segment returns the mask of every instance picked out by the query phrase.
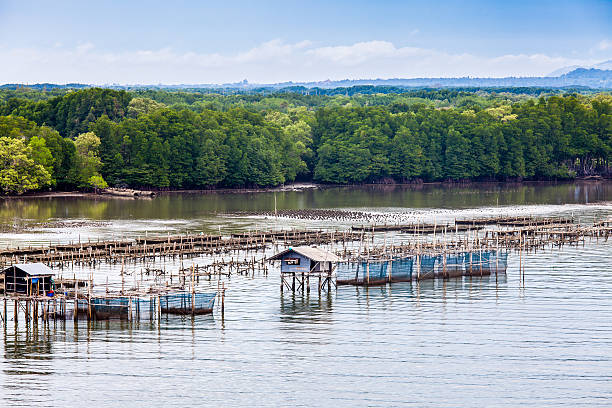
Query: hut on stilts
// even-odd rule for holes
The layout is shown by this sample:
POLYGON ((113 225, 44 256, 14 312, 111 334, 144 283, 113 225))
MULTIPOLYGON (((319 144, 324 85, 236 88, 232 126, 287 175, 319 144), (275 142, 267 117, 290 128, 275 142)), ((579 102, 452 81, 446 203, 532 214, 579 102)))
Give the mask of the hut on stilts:
POLYGON ((270 261, 281 261, 281 292, 286 288, 293 292, 300 290, 310 292, 310 281, 311 277, 318 281, 317 286, 319 293, 326 287, 329 291, 334 283, 333 277, 336 265, 341 259, 336 255, 323 249, 315 247, 300 246, 302 247, 289 248, 267 259, 270 261))

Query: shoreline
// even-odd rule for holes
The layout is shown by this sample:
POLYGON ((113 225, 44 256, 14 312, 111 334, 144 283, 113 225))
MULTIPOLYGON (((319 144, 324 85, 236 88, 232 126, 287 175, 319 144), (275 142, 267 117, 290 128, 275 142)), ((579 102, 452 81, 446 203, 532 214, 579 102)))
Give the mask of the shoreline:
POLYGON ((299 192, 311 190, 320 190, 336 188, 360 188, 367 187, 390 188, 406 188, 421 189, 425 187, 438 186, 448 188, 460 188, 484 186, 495 186, 502 187, 507 186, 540 185, 580 184, 585 183, 591 184, 598 183, 606 184, 612 182, 612 179, 602 178, 604 179, 581 179, 549 181, 545 180, 535 181, 484 181, 450 182, 391 183, 330 184, 310 183, 293 183, 275 187, 249 188, 220 188, 202 189, 144 190, 126 189, 126 190, 139 192, 144 194, 136 197, 108 192, 99 193, 75 191, 53 191, 26 193, 22 195, 0 195, 0 200, 8 200, 38 198, 79 198, 102 199, 121 199, 132 200, 136 199, 145 200, 152 199, 151 192, 156 196, 185 194, 190 195, 225 194, 243 194, 285 192, 299 192))

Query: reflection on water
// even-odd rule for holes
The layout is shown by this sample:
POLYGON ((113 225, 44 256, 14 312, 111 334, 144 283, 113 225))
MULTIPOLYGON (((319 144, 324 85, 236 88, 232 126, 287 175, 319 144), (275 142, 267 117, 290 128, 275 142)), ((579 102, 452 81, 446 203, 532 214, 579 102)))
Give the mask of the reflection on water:
POLYGON ((197 218, 218 213, 229 213, 239 211, 268 211, 274 209, 275 197, 278 209, 328 208, 467 208, 493 206, 544 204, 585 204, 612 200, 612 183, 607 182, 500 185, 479 185, 463 187, 439 185, 403 186, 387 186, 383 185, 352 187, 338 187, 296 192, 203 194, 166 194, 152 200, 134 200, 99 198, 28 198, 3 200, 0 204, 0 222, 11 223, 17 218, 40 222, 52 219, 80 219, 103 220, 156 219, 164 220, 197 218))
POLYGON ((54 333, 50 327, 33 324, 9 334, 5 325, 3 329, 3 359, 2 370, 4 379, 3 394, 5 402, 22 406, 42 404, 52 400, 51 377, 55 372, 53 361, 54 357, 53 342, 52 337, 54 333), (29 392, 23 393, 24 388, 29 392))
POLYGON ((304 321, 304 319, 325 319, 328 314, 332 313, 333 293, 325 290, 319 293, 316 289, 308 293, 299 292, 293 293, 289 291, 280 294, 280 315, 282 320, 288 322, 293 321, 297 322, 304 321))

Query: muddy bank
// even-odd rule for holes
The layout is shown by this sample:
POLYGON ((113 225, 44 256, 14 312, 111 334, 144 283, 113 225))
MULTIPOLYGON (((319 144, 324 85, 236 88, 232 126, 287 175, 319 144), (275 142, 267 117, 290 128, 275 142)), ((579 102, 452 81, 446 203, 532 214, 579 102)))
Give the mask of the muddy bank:
POLYGON ((242 188, 220 188, 184 190, 160 190, 156 192, 159 194, 226 194, 239 193, 284 192, 312 190, 333 187, 337 187, 340 185, 331 185, 312 183, 292 183, 274 187, 264 187, 242 188))
POLYGON ((57 191, 52 191, 48 192, 38 192, 26 193, 22 195, 10 195, 0 196, 0 200, 38 199, 43 198, 53 199, 56 198, 77 198, 96 199, 94 200, 103 199, 133 199, 133 197, 123 197, 114 195, 88 192, 81 192, 75 191, 71 192, 57 191))
POLYGON ((18 222, 11 224, 0 225, 0 233, 26 233, 40 231, 46 229, 57 229, 99 227, 111 225, 111 223, 106 221, 80 221, 58 220, 57 221, 37 222, 30 223, 18 222))
POLYGON ((276 211, 272 210, 266 211, 239 211, 221 214, 230 217, 242 217, 247 216, 251 217, 276 218, 322 221, 351 222, 355 222, 371 224, 371 223, 382 224, 392 222, 398 222, 405 214, 377 213, 339 209, 280 209, 276 211))
POLYGON ((275 187, 249 188, 219 188, 203 189, 149 190, 123 189, 111 188, 99 191, 98 193, 91 192, 71 191, 70 192, 62 191, 31 192, 20 195, 0 195, 0 199, 48 198, 90 198, 94 199, 105 198, 121 198, 132 199, 136 198, 141 199, 152 198, 158 195, 167 194, 208 194, 241 193, 276 192, 300 191, 330 187, 336 187, 333 185, 324 185, 312 183, 294 183, 275 187))
POLYGON ((0 200, 5 199, 46 198, 62 198, 119 199, 148 199, 161 195, 171 195, 190 194, 194 195, 223 194, 263 193, 278 192, 295 192, 311 190, 322 190, 334 188, 343 188, 347 189, 360 188, 368 188, 383 191, 389 191, 401 189, 421 190, 432 187, 440 187, 448 190, 475 187, 484 187, 501 188, 506 187, 559 185, 570 184, 610 184, 612 180, 595 178, 597 179, 580 179, 560 181, 507 181, 503 182, 489 181, 442 182, 414 183, 377 183, 343 184, 293 183, 275 187, 231 188, 147 190, 125 189, 108 188, 97 193, 74 191, 70 192, 58 191, 34 192, 16 196, 12 195, 0 196, 0 200))

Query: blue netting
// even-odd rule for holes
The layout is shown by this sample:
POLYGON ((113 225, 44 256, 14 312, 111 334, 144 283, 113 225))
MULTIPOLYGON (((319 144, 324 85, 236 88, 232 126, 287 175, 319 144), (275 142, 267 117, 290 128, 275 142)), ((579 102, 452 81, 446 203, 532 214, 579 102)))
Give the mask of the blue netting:
POLYGON ((424 255, 420 257, 420 278, 433 277, 435 270, 436 263, 440 263, 441 257, 437 256, 430 256, 424 255))
POLYGON ((115 298, 92 298, 91 300, 92 306, 95 312, 104 313, 115 314, 128 313, 130 299, 127 297, 119 297, 115 298))
MULTIPOLYGON (((115 297, 91 297, 91 310, 92 316, 98 319, 121 318, 127 318, 131 312, 133 317, 138 317, 142 318, 155 316, 156 300, 152 298, 121 296, 115 297)), ((78 299, 78 307, 79 313, 89 313, 89 304, 87 299, 78 299)))
POLYGON ((77 303, 78 313, 82 316, 88 316, 91 312, 91 316, 98 319, 121 318, 128 318, 131 312, 132 317, 146 318, 147 317, 153 317, 157 314, 158 302, 162 313, 185 314, 196 313, 200 314, 209 313, 212 311, 217 293, 197 293, 182 292, 150 297, 140 297, 118 296, 109 297, 97 296, 91 298, 91 303, 86 299, 78 299, 77 303))
POLYGON ((412 279, 414 259, 410 257, 404 258, 393 261, 391 267, 391 275, 392 279, 412 279))
POLYGON ((430 256, 424 255, 418 257, 412 256, 382 261, 343 263, 338 264, 336 271, 337 278, 339 283, 353 283, 376 282, 394 280, 426 279, 438 276, 459 276, 465 274, 474 274, 506 271, 507 259, 508 254, 495 251, 479 251, 430 256))
POLYGON ((212 310, 217 293, 197 293, 181 292, 183 293, 178 293, 163 295, 160 298, 162 312, 175 313, 188 313, 194 310, 212 310))

